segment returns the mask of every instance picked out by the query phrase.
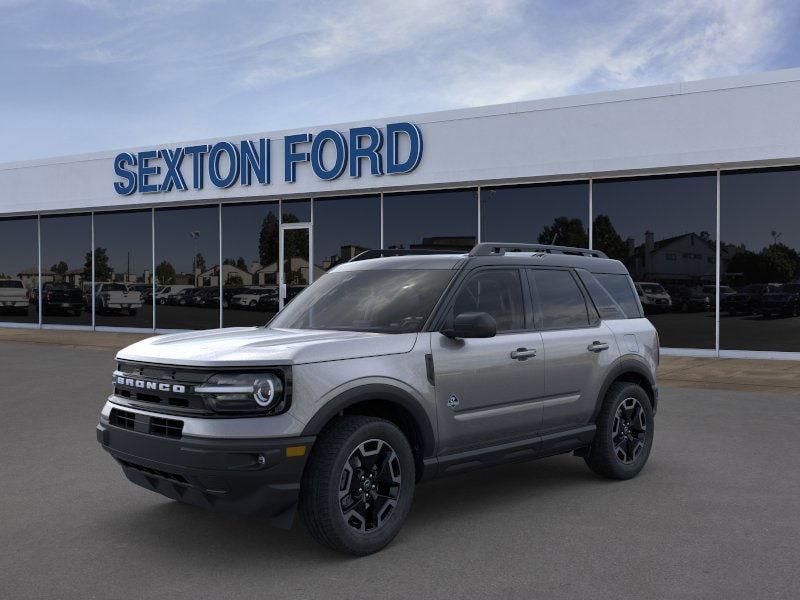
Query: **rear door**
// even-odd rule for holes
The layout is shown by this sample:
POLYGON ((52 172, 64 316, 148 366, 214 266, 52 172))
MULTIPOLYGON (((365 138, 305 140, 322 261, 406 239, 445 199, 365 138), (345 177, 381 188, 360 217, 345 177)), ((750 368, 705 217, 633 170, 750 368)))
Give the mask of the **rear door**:
POLYGON ((497 335, 491 338, 475 339, 451 339, 435 331, 431 337, 435 377, 436 399, 441 455, 471 448, 489 445, 498 441, 534 437, 541 428, 542 410, 539 403, 544 392, 544 371, 542 338, 538 332, 532 330, 533 321, 529 300, 524 288, 524 273, 518 268, 490 268, 477 269, 467 276, 454 295, 447 310, 445 321, 448 325, 458 314, 466 312, 487 312, 496 319, 497 335))
POLYGON ((543 432, 552 432, 587 425, 592 420, 598 394, 610 365, 618 358, 619 354, 615 339, 610 329, 603 324, 577 277, 570 269, 531 268, 527 270, 537 325, 542 334, 545 357, 545 398, 543 402, 543 432))

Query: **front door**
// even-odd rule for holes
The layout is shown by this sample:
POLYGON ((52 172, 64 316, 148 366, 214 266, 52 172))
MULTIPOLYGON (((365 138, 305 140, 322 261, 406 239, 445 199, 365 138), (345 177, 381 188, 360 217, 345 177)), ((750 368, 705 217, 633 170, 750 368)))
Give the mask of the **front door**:
POLYGON ((532 330, 532 318, 526 306, 520 270, 514 268, 486 268, 472 274, 462 283, 448 311, 447 322, 462 312, 486 312, 493 316, 497 324, 497 335, 491 338, 451 339, 437 332, 431 338, 436 386, 436 397, 440 443, 440 456, 505 441, 535 437, 541 427, 542 414, 541 399, 544 394, 544 354, 541 334, 532 330))
POLYGON ((289 223, 281 225, 279 243, 279 309, 281 309, 301 291, 313 282, 314 276, 311 258, 312 254, 311 229, 310 223, 289 223))

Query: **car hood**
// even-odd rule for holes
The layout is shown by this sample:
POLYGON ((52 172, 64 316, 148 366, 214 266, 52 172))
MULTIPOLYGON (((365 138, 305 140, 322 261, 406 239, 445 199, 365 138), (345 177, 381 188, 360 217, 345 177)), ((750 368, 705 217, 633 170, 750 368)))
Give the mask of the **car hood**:
POLYGON ((387 334, 360 332, 316 330, 269 329, 262 327, 242 328, 228 328, 158 336, 146 339, 125 348, 117 354, 117 359, 151 363, 190 366, 230 366, 303 364, 411 352, 418 334, 387 334))

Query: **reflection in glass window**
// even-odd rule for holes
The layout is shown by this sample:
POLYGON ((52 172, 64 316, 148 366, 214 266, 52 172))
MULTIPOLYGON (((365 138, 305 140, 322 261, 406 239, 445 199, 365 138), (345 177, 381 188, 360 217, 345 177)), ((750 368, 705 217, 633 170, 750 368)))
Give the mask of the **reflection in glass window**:
POLYGON ((541 329, 553 329, 581 328, 589 326, 589 315, 584 297, 577 284, 569 271, 561 270, 531 269, 527 271, 532 278, 535 303, 542 320, 541 329))
POLYGON ((92 268, 91 243, 92 227, 92 217, 88 214, 63 216, 49 216, 41 218, 42 282, 42 322, 49 324, 78 325, 91 326, 92 322, 91 310, 92 294, 91 286, 92 268))
POLYGON ((156 327, 160 329, 206 329, 219 327, 219 208, 215 206, 171 209, 159 209, 155 211, 155 270, 157 289, 155 297, 157 302, 156 327))
POLYGON ((474 246, 477 240, 477 190, 449 191, 384 195, 384 246, 390 248, 467 251, 474 246))
POLYGON ((279 230, 277 202, 254 203, 222 205, 223 302, 223 325, 227 327, 265 325, 278 310, 278 289, 277 284, 278 262, 278 242, 279 230))
POLYGON ((95 281, 95 322, 96 326, 152 328, 152 211, 147 211, 95 213, 94 223, 95 254, 94 259, 95 281))
POLYGON ((281 202, 282 208, 282 221, 285 223, 294 223, 301 222, 306 223, 311 221, 311 204, 310 200, 285 200, 281 202))
POLYGON ((800 168, 753 171, 725 172, 721 173, 721 231, 720 346, 721 350, 800 351, 800 210, 800 168))
POLYGON ((521 330, 525 328, 525 311, 519 270, 508 270, 490 269, 481 272, 470 279, 460 290, 455 298, 453 307, 448 319, 448 326, 452 326, 453 321, 459 314, 473 312, 486 312, 494 318, 498 332, 521 330))
POLYGON ((320 199, 314 201, 314 252, 315 278, 336 265, 347 261, 366 250, 380 248, 380 198, 376 196, 355 196, 355 197, 320 199))
POLYGON ((13 218, 11 219, 0 219, 0 322, 38 323, 38 303, 34 303, 38 286, 38 227, 36 218, 13 218))
POLYGON ((714 349, 715 345, 715 296, 704 291, 703 286, 715 284, 716 264, 716 242, 712 234, 716 229, 716 174, 705 174, 594 181, 593 186, 593 239, 594 247, 623 262, 630 272, 646 315, 658 330, 662 346, 667 347, 714 349))
POLYGON ((562 183, 490 188, 481 188, 481 212, 482 242, 510 242, 552 244, 588 248, 589 204, 589 187, 587 182, 562 183))

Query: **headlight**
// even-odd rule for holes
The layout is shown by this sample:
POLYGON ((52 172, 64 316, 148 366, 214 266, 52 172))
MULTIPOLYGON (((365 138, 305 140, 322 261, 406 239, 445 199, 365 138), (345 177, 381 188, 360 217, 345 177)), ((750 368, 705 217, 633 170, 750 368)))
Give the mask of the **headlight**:
POLYGON ((233 374, 222 373, 213 375, 205 384, 194 388, 195 392, 201 394, 216 412, 227 413, 256 412, 269 412, 280 408, 284 400, 284 386, 281 378, 272 373, 240 374, 233 374))

